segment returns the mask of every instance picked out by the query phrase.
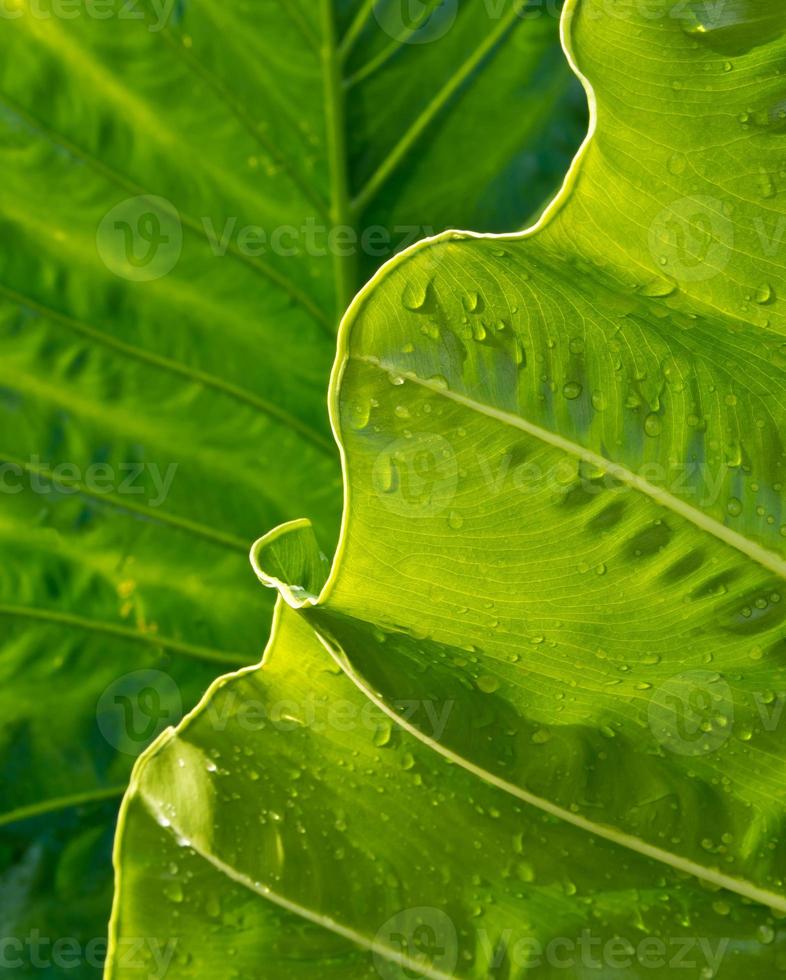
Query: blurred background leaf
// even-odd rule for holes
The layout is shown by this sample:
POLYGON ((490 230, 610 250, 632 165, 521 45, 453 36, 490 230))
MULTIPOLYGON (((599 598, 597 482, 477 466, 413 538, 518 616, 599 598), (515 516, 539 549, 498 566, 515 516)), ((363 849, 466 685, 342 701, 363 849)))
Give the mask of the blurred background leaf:
POLYGON ((377 3, 360 0, 240 0, 230 5, 181 1, 95 4, 13 1, 0 20, 0 163, 3 175, 0 268, 0 619, 3 625, 0 683, 0 833, 2 934, 25 944, 8 975, 74 976, 50 945, 60 937, 77 943, 80 977, 99 972, 111 891, 110 849, 117 807, 135 756, 161 728, 178 720, 217 673, 258 660, 273 608, 247 566, 247 546, 260 532, 292 517, 310 516, 325 547, 336 540, 342 485, 324 403, 337 323, 351 296, 384 260, 411 241, 452 226, 493 232, 524 226, 556 188, 586 128, 585 103, 559 49, 557 12, 505 2, 377 3), (35 964, 27 940, 34 929, 49 940, 35 964))

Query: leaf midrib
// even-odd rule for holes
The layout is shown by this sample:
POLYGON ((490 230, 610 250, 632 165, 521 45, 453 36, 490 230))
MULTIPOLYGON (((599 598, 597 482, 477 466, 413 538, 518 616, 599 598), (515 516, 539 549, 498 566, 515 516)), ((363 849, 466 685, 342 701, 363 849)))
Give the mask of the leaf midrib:
MULTIPOLYGON (((68 152, 72 156, 81 160, 108 181, 134 196, 150 196, 151 192, 89 151, 74 143, 67 137, 40 120, 5 93, 0 93, 0 100, 13 112, 52 142, 68 152)), ((292 281, 268 263, 246 254, 233 243, 229 241, 226 255, 246 266, 263 278, 277 286, 308 314, 320 327, 327 328, 329 323, 324 313, 315 303, 311 297, 306 294, 292 281)), ((184 228, 210 245, 210 239, 204 227, 194 218, 178 207, 177 212, 184 228)))
POLYGON ((0 462, 12 464, 28 474, 40 477, 55 487, 63 487, 95 501, 141 517, 153 523, 166 526, 203 539, 237 554, 246 554, 248 550, 246 541, 239 537, 225 533, 210 526, 164 510, 126 499, 128 495, 122 495, 115 492, 105 493, 92 489, 80 480, 56 472, 47 466, 34 464, 6 451, 0 445, 0 462))
POLYGON ((18 807, 0 814, 0 828, 42 816, 49 815, 78 807, 100 803, 121 798, 128 787, 124 785, 105 787, 61 797, 54 797, 26 806, 18 807))
POLYGON ((11 288, 0 282, 0 295, 22 308, 28 308, 126 357, 135 359, 155 368, 180 376, 186 380, 217 391, 268 416, 285 427, 295 432, 326 454, 333 456, 333 443, 314 429, 279 406, 218 376, 118 339, 106 331, 48 306, 31 296, 11 288))
POLYGON ((709 883, 740 895, 764 906, 786 912, 786 898, 743 879, 736 878, 654 845, 642 839, 626 833, 611 825, 595 823, 587 818, 536 795, 500 777, 447 748, 427 735, 386 704, 385 700, 375 691, 355 669, 344 652, 336 650, 334 641, 322 635, 309 619, 309 625, 330 656, 353 683, 371 702, 397 725, 452 764, 460 766, 484 782, 533 807, 592 835, 709 883))
MULTIPOLYGON (((395 712, 355 669, 349 658, 315 627, 314 623, 309 620, 312 629, 329 654, 363 694, 398 725, 452 763, 459 765, 487 783, 565 822, 678 870, 743 896, 763 905, 786 911, 786 898, 747 881, 733 877, 658 847, 609 825, 598 824, 533 794, 481 767, 430 738, 395 712)), ((638 476, 630 470, 560 435, 527 420, 476 400, 419 377, 412 372, 389 368, 374 357, 347 352, 346 360, 363 364, 382 372, 388 380, 403 378, 439 397, 445 398, 472 411, 521 430, 547 444, 599 468, 687 520, 781 577, 786 578, 786 561, 681 500, 638 476)), ((320 597, 320 605, 328 601, 332 583, 330 581, 320 597)))
POLYGON ((179 654, 193 659, 222 665, 228 668, 237 669, 239 665, 247 660, 248 656, 199 646, 164 636, 152 631, 145 632, 105 621, 83 617, 48 609, 0 604, 0 617, 15 617, 113 636, 119 639, 134 643, 157 647, 168 652, 179 654))
MULTIPOLYGON (((350 203, 349 178, 346 132, 346 117, 341 63, 336 36, 333 0, 320 0, 320 18, 323 37, 320 58, 322 66, 328 160, 330 175, 330 217, 335 226, 356 226, 350 203)), ((337 324, 349 305, 357 287, 357 258, 355 254, 342 254, 336 247, 333 258, 337 324)))
MULTIPOLYGON (((455 974, 446 974, 373 941, 363 934, 345 926, 330 918, 289 900, 272 889, 251 878, 188 838, 186 833, 173 822, 171 814, 164 813, 158 802, 140 788, 136 787, 139 796, 150 816, 158 825, 177 840, 188 839, 188 846, 203 860, 215 870, 243 888, 293 914, 352 942, 361 948, 385 957, 389 962, 417 971, 418 975, 435 980, 455 980, 455 974)), ((112 940, 110 935, 110 954, 112 940)))
POLYGON ((419 377, 411 372, 390 369, 374 357, 352 354, 347 358, 377 368, 390 379, 403 377, 411 382, 470 410, 521 430, 543 442, 601 470, 686 520, 780 577, 786 579, 786 559, 769 550, 728 527, 670 492, 658 487, 621 464, 613 461, 567 438, 516 415, 486 404, 419 377))
POLYGON ((357 214, 367 207, 401 162, 409 153, 420 137, 473 72, 506 35, 520 15, 518 3, 514 3, 505 17, 501 18, 495 28, 484 37, 479 44, 444 84, 403 134, 395 146, 386 156, 380 165, 353 199, 352 208, 357 214))

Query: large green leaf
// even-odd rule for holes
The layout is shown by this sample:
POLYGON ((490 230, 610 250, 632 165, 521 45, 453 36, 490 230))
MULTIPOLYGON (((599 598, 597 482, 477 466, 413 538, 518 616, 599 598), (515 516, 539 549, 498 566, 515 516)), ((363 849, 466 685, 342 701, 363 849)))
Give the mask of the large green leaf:
POLYGON ((0 260, 0 408, 2 477, 0 616, 3 622, 0 843, 3 936, 24 937, 33 929, 85 943, 101 936, 108 907, 108 857, 115 809, 136 753, 161 726, 177 720, 221 669, 255 661, 273 607, 247 567, 247 549, 260 527, 308 513, 327 545, 335 538, 340 510, 340 475, 323 405, 337 319, 350 297, 380 262, 408 240, 450 225, 490 229, 523 224, 564 170, 583 114, 559 52, 554 17, 517 18, 513 3, 502 3, 490 18, 482 4, 464 5, 409 31, 372 3, 268 2, 116 5, 85 5, 7 4, 1 23, 4 56, 0 74, 3 251, 0 260), (249 230, 254 225, 267 235, 264 250, 249 230))
MULTIPOLYGON (((391 261, 358 297, 344 321, 332 389, 332 411, 345 462, 346 505, 341 543, 326 585, 317 548, 303 522, 280 528, 258 542, 253 559, 263 583, 277 587, 356 686, 386 716, 413 757, 412 739, 450 765, 421 797, 406 796, 412 827, 445 843, 434 865, 452 871, 451 834, 470 843, 482 817, 432 818, 433 810, 468 776, 465 800, 495 789, 525 827, 537 812, 574 836, 559 854, 566 870, 604 841, 591 900, 573 902, 579 920, 626 928, 591 906, 633 867, 674 896, 676 874, 687 889, 683 908, 698 931, 718 929, 738 946, 718 976, 760 975, 755 960, 775 935, 767 906, 786 912, 782 713, 786 649, 784 466, 786 326, 781 300, 786 263, 779 247, 786 211, 778 192, 784 150, 786 18, 758 0, 712 7, 698 1, 657 17, 636 0, 577 0, 566 13, 565 32, 595 108, 593 132, 563 192, 535 229, 519 236, 442 235, 391 261), (723 924, 704 920, 703 890, 722 888, 711 907, 723 924), (743 939, 742 909, 759 927, 758 939, 743 939), (423 705, 452 706, 439 725, 423 705)), ((145 800, 182 830, 194 828, 198 809, 217 836, 195 835, 197 855, 240 885, 314 911, 293 883, 275 878, 289 851, 250 853, 248 828, 264 807, 288 807, 286 791, 258 794, 229 763, 227 781, 196 786, 197 760, 170 793, 155 767, 182 745, 173 735, 140 768, 118 848, 117 942, 130 935, 155 891, 155 873, 130 842, 144 832, 139 802, 145 800)), ((482 872, 465 846, 458 859, 459 885, 434 899, 431 866, 409 857, 386 898, 395 906, 402 876, 409 890, 396 907, 434 905, 450 911, 472 952, 486 933, 471 921, 473 883, 487 887, 480 911, 509 902, 504 885, 490 880, 507 867, 492 846, 482 872)), ((316 909, 362 945, 374 944, 364 904, 374 905, 377 880, 340 873, 323 851, 346 843, 313 814, 311 874, 343 881, 343 891, 316 909)), ((353 768, 364 741, 357 733, 334 780, 353 803, 385 784, 386 759, 353 768)), ((390 846, 391 829, 359 816, 346 835, 370 852, 390 846)), ((221 693, 209 698, 180 738, 204 752, 223 741, 203 721, 221 693)), ((237 726, 230 740, 278 780, 268 747, 237 726)), ((663 937, 644 893, 628 898, 648 935, 663 937)), ((181 933, 181 952, 200 956, 199 912, 181 933)), ((287 636, 275 639, 264 674, 292 657, 287 636)), ((326 779, 312 742, 299 758, 311 779, 326 779)), ((488 965, 470 952, 457 975, 486 976, 488 965)), ((335 734, 321 735, 331 753, 335 734)))
MULTIPOLYGON (((114 924, 114 950, 106 980, 133 978, 142 971, 171 980, 229 976, 287 980, 299 977, 400 979, 404 977, 541 978, 739 977, 773 975, 785 948, 774 918, 738 897, 702 887, 696 880, 543 813, 449 763, 391 721, 335 668, 308 624, 284 605, 263 667, 222 679, 176 734, 165 734, 138 766, 126 801, 117 851, 119 872, 114 924)), ((419 710, 442 719, 447 704, 420 700, 419 710)))

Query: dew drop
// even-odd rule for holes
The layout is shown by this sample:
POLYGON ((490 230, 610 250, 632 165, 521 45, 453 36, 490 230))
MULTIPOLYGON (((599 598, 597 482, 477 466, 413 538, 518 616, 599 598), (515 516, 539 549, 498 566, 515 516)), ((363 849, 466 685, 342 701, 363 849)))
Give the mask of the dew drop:
POLYGON ((381 748, 386 746, 390 743, 392 735, 392 727, 390 721, 384 720, 377 726, 374 737, 374 745, 381 748))
POLYGON ((607 406, 607 401, 603 392, 599 391, 595 391, 592 395, 591 401, 594 409, 599 412, 604 411, 607 406))
POLYGON ((782 344, 770 351, 770 358, 777 367, 782 368, 786 368, 786 344, 782 344))
POLYGON ((364 429, 369 423, 371 411, 371 403, 367 400, 362 401, 355 401, 350 404, 348 410, 348 423, 351 428, 357 431, 364 429))
POLYGON ((761 305, 765 305, 773 302, 775 298, 775 293, 773 287, 768 283, 764 283, 757 288, 754 297, 756 302, 761 305))
POLYGON ((399 478, 398 469, 392 455, 384 454, 378 461, 374 469, 375 487, 383 493, 393 493, 398 489, 399 483, 399 478))
POLYGON ((565 398, 569 400, 574 400, 580 397, 582 390, 582 385, 574 381, 568 381, 563 387, 562 391, 565 398))
POLYGON ((675 282, 664 277, 660 277, 644 285, 640 291, 642 295, 652 298, 665 298, 673 295, 676 291, 677 287, 675 282))
POLYGON ((426 305, 430 283, 428 282, 408 282, 404 290, 402 297, 402 303, 406 309, 417 312, 423 309, 426 305))
POLYGON ((495 677, 491 675, 482 675, 476 679, 476 685, 481 692, 489 694, 496 692, 500 686, 499 680, 495 677))
POLYGON ((178 881, 174 881, 167 884, 163 890, 167 898, 171 901, 177 903, 182 903, 184 896, 182 885, 178 881))
POLYGON ((469 291, 462 296, 462 301, 465 308, 469 313, 473 313, 478 309, 479 303, 479 296, 477 291, 469 291))
POLYGON ((760 943, 767 945, 773 942, 775 938, 775 930, 768 924, 761 924, 757 930, 757 937, 760 943))
POLYGON ((770 199, 776 196, 777 190, 772 176, 766 173, 761 173, 758 177, 759 192, 761 197, 765 199, 770 199))
POLYGON ((660 417, 656 413, 651 413, 646 416, 644 423, 644 428, 646 435, 654 438, 660 435, 662 431, 662 425, 660 417))
POLYGON ((683 153, 676 153, 669 157, 667 166, 669 173, 675 176, 678 176, 684 173, 687 167, 687 159, 683 153))

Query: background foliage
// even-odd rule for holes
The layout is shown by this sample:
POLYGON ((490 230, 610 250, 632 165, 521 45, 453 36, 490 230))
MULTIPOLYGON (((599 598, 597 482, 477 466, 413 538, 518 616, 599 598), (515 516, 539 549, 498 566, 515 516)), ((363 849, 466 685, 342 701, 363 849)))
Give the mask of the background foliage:
MULTIPOLYGON (((144 3, 111 7, 111 16, 19 0, 0 19, 4 54, 0 67, 0 163, 3 179, 0 273, 0 452, 3 468, 0 587, 1 934, 25 940, 33 930, 86 945, 104 935, 110 888, 109 854, 117 806, 137 750, 194 703, 214 675, 258 659, 273 607, 247 568, 247 546, 259 532, 291 517, 310 516, 326 549, 335 541, 341 504, 340 476, 324 406, 336 324, 348 300, 376 266, 407 240, 452 226, 495 231, 523 226, 557 185, 584 130, 584 102, 558 48, 556 19, 541 10, 520 18, 511 4, 447 4, 450 19, 397 24, 394 5, 348 2, 144 3), (326 236, 337 227, 360 238, 348 252, 326 236)), ((57 965, 33 968, 28 951, 16 973, 59 976, 57 965)))

